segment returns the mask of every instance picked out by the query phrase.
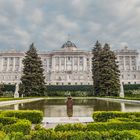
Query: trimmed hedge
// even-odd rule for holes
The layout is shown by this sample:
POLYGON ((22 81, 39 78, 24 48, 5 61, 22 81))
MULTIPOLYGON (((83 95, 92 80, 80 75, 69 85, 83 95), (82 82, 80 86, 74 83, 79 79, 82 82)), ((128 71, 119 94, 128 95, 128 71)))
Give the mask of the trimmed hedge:
POLYGON ((84 132, 80 131, 76 132, 71 131, 65 132, 56 132, 52 130, 46 130, 48 131, 42 130, 37 130, 39 131, 35 131, 31 133, 31 137, 30 140, 139 140, 140 136, 140 132, 138 131, 130 130, 132 131, 115 131, 111 130, 113 131, 107 131, 109 132, 105 131, 100 133, 101 132, 93 131, 88 131, 84 132))
POLYGON ((6 117, 0 116, 0 123, 4 125, 8 125, 16 123, 18 120, 17 118, 13 117, 6 117))
POLYGON ((67 131, 100 131, 98 132, 103 131, 116 130, 120 131, 125 130, 130 130, 134 129, 136 130, 140 130, 140 123, 138 122, 100 122, 96 123, 90 123, 86 125, 80 124, 70 124, 62 125, 58 125, 55 127, 55 131, 64 131, 62 132, 67 131))
POLYGON ((22 132, 24 134, 29 134, 31 129, 31 122, 27 120, 19 120, 18 122, 11 125, 5 125, 2 130, 7 133, 18 132, 22 132))
POLYGON ((30 121, 35 124, 40 123, 41 123, 41 122, 43 118, 43 112, 42 111, 34 110, 19 110, 17 111, 13 110, 9 110, 7 111, 2 111, 2 115, 5 117, 15 117, 19 119, 26 119, 30 121))
POLYGON ((93 113, 93 116, 92 116, 95 122, 106 122, 110 119, 117 118, 117 117, 122 118, 130 118, 132 116, 136 117, 140 117, 140 112, 126 112, 112 111, 97 111, 93 113))
POLYGON ((140 84, 125 84, 124 86, 124 90, 140 90, 140 84))

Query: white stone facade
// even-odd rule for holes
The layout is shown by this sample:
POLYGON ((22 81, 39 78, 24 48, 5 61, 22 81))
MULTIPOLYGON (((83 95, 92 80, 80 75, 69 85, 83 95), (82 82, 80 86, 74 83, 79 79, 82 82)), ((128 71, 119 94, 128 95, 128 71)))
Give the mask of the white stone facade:
MULTIPOLYGON (((46 78, 46 84, 50 85, 90 85, 93 83, 92 78, 92 71, 91 73, 92 65, 91 60, 92 56, 91 52, 79 50, 75 45, 75 44, 70 41, 67 41, 61 48, 60 50, 44 53, 40 53, 39 56, 41 57, 44 69, 44 74, 46 78)), ((11 84, 20 82, 20 80, 22 73, 23 66, 22 63, 22 59, 23 59, 25 55, 24 53, 16 52, 13 51, 11 52, 0 53, 0 82, 8 84, 11 83, 11 84)), ((119 62, 119 68, 121 72, 121 79, 124 84, 136 84, 140 83, 140 72, 138 64, 138 52, 135 50, 129 50, 126 48, 124 49, 119 51, 115 51, 117 58, 119 62)))

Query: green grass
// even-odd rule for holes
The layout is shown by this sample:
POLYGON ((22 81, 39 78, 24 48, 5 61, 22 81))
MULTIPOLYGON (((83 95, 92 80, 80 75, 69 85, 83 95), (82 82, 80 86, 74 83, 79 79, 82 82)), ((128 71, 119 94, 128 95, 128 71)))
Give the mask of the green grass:
POLYGON ((5 101, 18 100, 29 99, 34 98, 38 98, 36 97, 29 97, 17 98, 12 98, 4 97, 0 97, 0 101, 5 101))

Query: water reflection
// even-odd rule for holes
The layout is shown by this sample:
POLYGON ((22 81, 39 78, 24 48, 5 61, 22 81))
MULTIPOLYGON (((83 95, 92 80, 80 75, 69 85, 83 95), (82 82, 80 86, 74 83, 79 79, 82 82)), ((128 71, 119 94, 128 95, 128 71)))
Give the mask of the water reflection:
POLYGON ((140 105, 136 104, 130 104, 113 102, 100 100, 94 99, 73 99, 72 106, 69 106, 69 109, 66 105, 66 99, 50 99, 46 100, 43 100, 30 103, 26 103, 22 104, 0 107, 1 110, 40 110, 44 112, 44 116, 49 117, 60 117, 73 116, 75 117, 80 116, 87 117, 91 116, 94 111, 121 111, 125 112, 130 111, 140 111, 140 105))

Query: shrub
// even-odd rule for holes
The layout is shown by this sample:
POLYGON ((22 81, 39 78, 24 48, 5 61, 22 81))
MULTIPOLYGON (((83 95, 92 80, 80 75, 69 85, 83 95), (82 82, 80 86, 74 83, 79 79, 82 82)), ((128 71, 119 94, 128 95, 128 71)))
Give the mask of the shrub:
POLYGON ((0 123, 4 124, 2 125, 7 125, 16 123, 18 120, 17 118, 11 117, 4 117, 0 116, 0 123))
POLYGON ((94 131, 71 131, 59 132, 61 131, 56 132, 52 130, 42 130, 40 131, 32 131, 30 140, 139 140, 140 136, 140 132, 138 131, 131 130, 117 131, 112 130, 110 131, 104 131, 100 132, 94 131))
POLYGON ((140 112, 126 112, 112 111, 98 111, 93 113, 93 118, 95 122, 106 122, 107 120, 119 117, 128 118, 133 115, 133 116, 138 117, 140 117, 140 112))
POLYGON ((7 139, 5 140, 28 140, 25 135, 21 132, 12 132, 12 133, 7 135, 7 139))
POLYGON ((6 134, 2 131, 0 131, 0 140, 4 140, 4 139, 6 136, 6 134))
POLYGON ((102 131, 117 130, 132 130, 130 129, 140 130, 140 123, 136 122, 100 122, 96 123, 90 123, 86 125, 72 124, 61 125, 57 125, 55 128, 55 131, 64 131, 62 132, 67 131, 100 131, 98 132, 102 131))
POLYGON ((3 111, 2 114, 3 115, 6 117, 15 117, 21 119, 26 119, 30 121, 32 121, 30 122, 37 124, 35 123, 40 123, 42 121, 43 117, 43 113, 41 111, 33 110, 21 110, 17 111, 11 110, 9 111, 3 111))
POLYGON ((11 125, 7 125, 3 127, 3 131, 7 133, 16 132, 22 132, 24 134, 29 134, 29 133, 31 129, 31 122, 27 120, 20 120, 16 123, 11 125))
POLYGON ((67 124, 63 125, 59 124, 55 127, 55 131, 82 131, 86 130, 86 125, 80 124, 81 123, 77 123, 75 124, 67 124))

